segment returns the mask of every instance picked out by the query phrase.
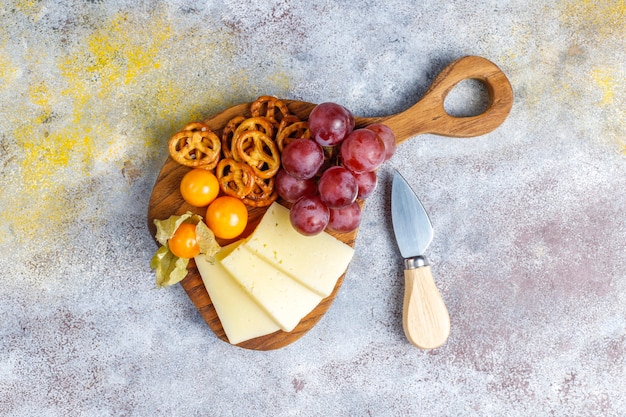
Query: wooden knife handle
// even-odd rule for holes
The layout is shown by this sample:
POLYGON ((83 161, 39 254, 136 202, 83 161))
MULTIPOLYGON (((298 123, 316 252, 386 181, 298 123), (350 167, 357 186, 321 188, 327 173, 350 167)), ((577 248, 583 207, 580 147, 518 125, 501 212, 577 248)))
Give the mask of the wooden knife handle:
POLYGON ((448 311, 432 276, 430 266, 424 266, 413 269, 404 270, 405 280, 405 288, 403 310, 403 329, 408 340, 417 347, 423 349, 433 349, 439 347, 445 343, 450 333, 450 321, 448 311))

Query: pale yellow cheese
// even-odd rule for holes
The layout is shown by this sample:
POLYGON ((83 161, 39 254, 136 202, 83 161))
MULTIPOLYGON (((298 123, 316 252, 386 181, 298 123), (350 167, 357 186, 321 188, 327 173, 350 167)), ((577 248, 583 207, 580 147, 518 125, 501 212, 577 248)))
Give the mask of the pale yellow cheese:
POLYGON ((237 242, 223 248, 216 256, 214 264, 209 263, 204 255, 200 255, 194 258, 199 272, 228 339, 231 344, 237 344, 250 339, 272 333, 281 329, 278 325, 244 290, 222 266, 221 260, 235 249, 242 242, 237 242))
POLYGON ((296 231, 291 225, 288 209, 277 203, 273 203, 268 209, 258 226, 244 244, 245 247, 321 296, 326 297, 332 293, 338 279, 346 270, 354 252, 353 248, 330 235, 324 232, 314 236, 305 236, 296 231))
POLYGON ((222 260, 222 265, 256 302, 278 323, 282 330, 289 332, 293 330, 299 322, 321 302, 322 297, 301 284, 250 251, 244 245, 240 245, 222 260))

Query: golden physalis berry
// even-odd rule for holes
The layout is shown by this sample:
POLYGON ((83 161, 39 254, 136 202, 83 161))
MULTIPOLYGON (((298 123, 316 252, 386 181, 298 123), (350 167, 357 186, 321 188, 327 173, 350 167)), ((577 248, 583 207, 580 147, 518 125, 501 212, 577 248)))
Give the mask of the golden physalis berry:
POLYGON ((193 258, 201 252, 196 238, 196 225, 189 223, 182 223, 176 230, 173 235, 168 241, 168 246, 171 252, 176 256, 180 258, 193 258))
POLYGON ((218 179, 213 173, 207 170, 199 168, 191 170, 185 174, 180 183, 180 191, 183 198, 186 202, 195 207, 206 207, 217 197, 220 190, 218 179))
POLYGON ((205 218, 206 225, 212 230, 216 237, 224 239, 232 239, 238 237, 244 230, 248 221, 248 213, 247 208, 243 202, 237 198, 229 196, 222 196, 217 198, 208 206, 205 218))

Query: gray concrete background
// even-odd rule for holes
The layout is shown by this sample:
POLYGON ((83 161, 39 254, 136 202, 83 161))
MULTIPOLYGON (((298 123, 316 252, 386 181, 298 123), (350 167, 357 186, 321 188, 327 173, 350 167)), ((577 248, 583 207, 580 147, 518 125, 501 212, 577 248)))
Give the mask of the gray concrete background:
MULTIPOLYGON (((319 2, 275 1, 83 1, 3 1, 0 10, 0 309, 0 416, 21 416, 621 416, 626 415, 626 153, 626 6, 623 0, 581 1, 360 1, 319 2), (146 209, 153 183, 167 155, 166 140, 184 124, 266 93, 310 102, 337 101, 363 117, 400 112, 419 99, 437 73, 451 61, 466 54, 490 58, 508 75, 516 96, 510 117, 496 132, 469 140, 424 135, 407 141, 381 170, 381 185, 368 202, 354 257, 339 295, 326 316, 301 340, 275 352, 256 352, 235 348, 215 338, 180 286, 157 291, 148 261, 156 248, 146 228, 146 209), (448 343, 435 351, 419 351, 406 342, 401 329, 402 268, 390 228, 389 203, 391 171, 398 168, 407 178, 430 212, 436 234, 429 252, 436 278, 451 315, 452 331, 448 343)), ((480 107, 483 94, 466 82, 450 96, 448 106, 462 113, 480 107)))

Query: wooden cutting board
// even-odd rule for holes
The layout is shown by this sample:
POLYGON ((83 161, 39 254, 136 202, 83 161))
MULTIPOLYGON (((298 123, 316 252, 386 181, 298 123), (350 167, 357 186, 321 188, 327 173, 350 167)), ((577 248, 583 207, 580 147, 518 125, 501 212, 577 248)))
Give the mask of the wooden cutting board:
MULTIPOLYGON (((375 118, 365 118, 355 117, 356 127, 363 127, 373 123, 384 123, 394 131, 398 145, 417 135, 428 133, 451 137, 470 137, 483 135, 497 128, 507 118, 513 103, 513 93, 508 79, 496 65, 481 57, 469 56, 453 62, 439 74, 421 100, 405 111, 398 114, 375 118), (468 79, 476 79, 485 84, 491 102, 482 114, 469 117, 454 117, 447 114, 444 108, 445 97, 459 82, 468 79)), ((178 190, 181 179, 190 169, 177 163, 168 157, 157 178, 149 201, 148 212, 148 229, 153 237, 156 232, 155 219, 165 219, 173 215, 181 215, 188 211, 204 216, 206 210, 188 205, 182 198, 178 190)), ((302 320, 292 332, 280 331, 240 343, 239 347, 257 350, 269 350, 281 348, 296 341, 312 328, 328 310, 343 282, 345 272, 338 280, 333 292, 302 320)), ((228 342, 220 321, 193 260, 188 265, 188 273, 181 284, 198 311, 218 338, 228 342)), ((236 115, 250 116, 250 103, 244 103, 228 109, 204 121, 219 137, 223 128, 236 115)), ((308 115, 315 105, 307 102, 283 100, 291 112, 303 120, 308 119, 308 115)), ((259 223, 266 209, 249 207, 249 224, 241 237, 249 235, 259 223)), ((330 233, 350 246, 354 246, 357 231, 347 233, 330 233)), ((226 245, 232 241, 220 240, 220 245, 226 245)), ((279 200, 284 206, 290 206, 279 200)))

